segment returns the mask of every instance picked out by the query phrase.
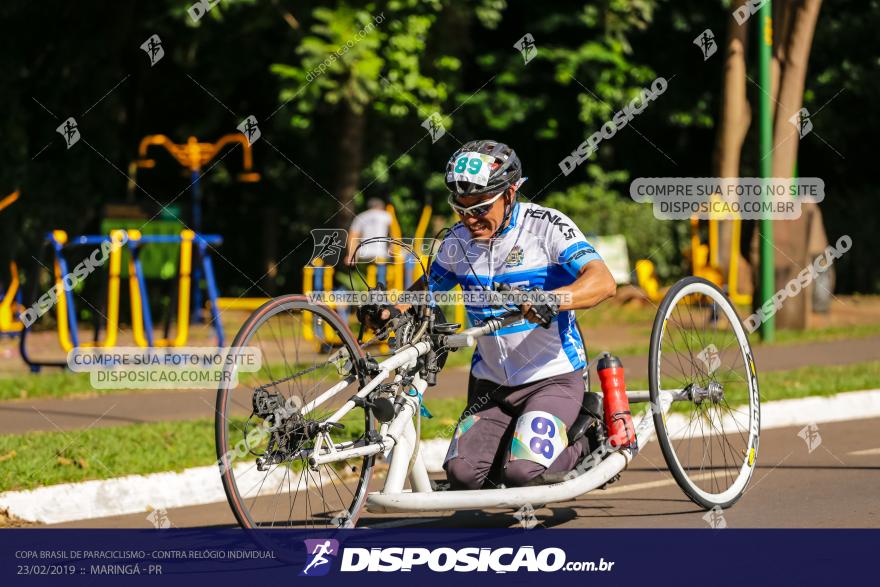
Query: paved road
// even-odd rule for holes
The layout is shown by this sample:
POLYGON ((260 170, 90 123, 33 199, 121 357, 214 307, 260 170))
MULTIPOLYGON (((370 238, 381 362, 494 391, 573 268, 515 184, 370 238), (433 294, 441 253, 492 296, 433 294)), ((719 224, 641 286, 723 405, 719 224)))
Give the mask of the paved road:
MULTIPOLYGON (((880 502, 877 491, 880 484, 880 418, 822 424, 817 428, 822 442, 810 453, 805 441, 798 436, 799 428, 769 430, 762 433, 759 465, 745 494, 738 503, 715 519, 730 528, 757 527, 880 527, 880 502)), ((607 489, 582 496, 576 500, 534 510, 535 523, 547 527, 622 528, 627 527, 708 527, 707 514, 687 499, 666 471, 657 444, 650 443, 618 482, 607 489)), ((365 513, 359 521, 363 527, 413 526, 434 527, 518 527, 521 523, 510 510, 500 511, 445 513, 418 515, 380 515, 365 513)), ((229 525, 234 521, 226 503, 168 510, 168 517, 178 527, 229 525)), ((67 527, 151 527, 145 513, 63 524, 67 527)))
MULTIPOLYGON (((214 418, 215 392, 210 390, 168 391, 147 393, 119 394, 81 398, 20 400, 0 402, 0 432, 5 433, 20 433, 39 430, 62 430, 113 426, 160 421, 214 418)), ((787 370, 807 365, 836 365, 877 360, 880 355, 880 336, 857 339, 786 346, 758 347, 754 351, 759 372, 787 370)), ((461 397, 467 392, 467 369, 450 369, 441 374, 437 387, 429 390, 428 397, 461 397)), ((647 358, 642 356, 622 358, 629 378, 643 378, 647 377, 647 358)))

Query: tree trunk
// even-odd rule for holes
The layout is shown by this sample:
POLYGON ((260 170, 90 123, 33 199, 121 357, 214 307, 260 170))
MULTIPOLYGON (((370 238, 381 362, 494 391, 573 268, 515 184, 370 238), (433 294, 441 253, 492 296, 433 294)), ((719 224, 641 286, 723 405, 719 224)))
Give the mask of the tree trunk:
MULTIPOLYGON (((746 51, 748 36, 748 27, 739 25, 733 16, 732 10, 728 25, 724 66, 721 110, 713 159, 713 174, 717 177, 736 177, 740 175, 740 162, 742 146, 750 124, 751 112, 746 93, 746 51)), ((719 265, 723 275, 728 275, 731 255, 732 222, 719 222, 719 265)), ((751 292, 750 273, 744 259, 740 256, 739 283, 735 285, 738 292, 751 292)), ((734 10, 745 4, 747 0, 738 0, 731 6, 734 10)))
POLYGON ((277 252, 279 217, 278 208, 273 204, 262 205, 262 227, 261 231, 262 239, 262 247, 263 267, 266 278, 265 283, 262 285, 270 295, 275 295, 277 291, 277 282, 278 272, 277 261, 278 257, 277 252))
MULTIPOLYGON (((789 32, 782 48, 783 62, 774 122, 773 146, 773 177, 792 177, 795 166, 800 137, 796 126, 789 121, 802 107, 806 73, 816 23, 822 0, 804 0, 794 5, 789 32)), ((809 263, 809 239, 811 223, 821 222, 821 215, 816 206, 802 206, 802 216, 795 220, 774 222, 775 255, 774 260, 776 290, 783 288, 809 263)), ((798 295, 787 299, 776 315, 777 327, 805 329, 810 306, 810 291, 805 291, 798 295)))
POLYGON ((365 116, 363 111, 354 109, 348 102, 344 101, 340 104, 339 129, 339 145, 337 163, 335 167, 338 179, 336 183, 334 196, 339 200, 340 212, 337 218, 339 227, 349 229, 354 216, 354 198, 358 190, 363 153, 363 143, 365 123, 365 116))

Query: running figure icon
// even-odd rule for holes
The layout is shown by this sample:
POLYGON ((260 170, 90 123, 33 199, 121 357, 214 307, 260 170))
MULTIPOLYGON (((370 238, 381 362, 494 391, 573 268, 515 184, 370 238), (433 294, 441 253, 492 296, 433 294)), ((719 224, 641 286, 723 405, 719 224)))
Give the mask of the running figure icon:
POLYGON ((330 562, 328 558, 324 555, 337 555, 336 551, 331 545, 332 541, 328 539, 323 542, 316 543, 310 554, 312 555, 311 561, 305 567, 302 572, 303 575, 308 575, 310 570, 330 562))

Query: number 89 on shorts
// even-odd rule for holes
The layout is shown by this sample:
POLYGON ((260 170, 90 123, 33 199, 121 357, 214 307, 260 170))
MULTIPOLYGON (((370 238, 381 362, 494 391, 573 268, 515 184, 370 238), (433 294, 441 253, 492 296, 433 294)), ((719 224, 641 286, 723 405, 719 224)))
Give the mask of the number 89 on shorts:
POLYGON ((565 424, 557 417, 547 412, 541 411, 529 411, 520 416, 517 422, 512 440, 510 460, 528 460, 549 467, 568 445, 565 424))

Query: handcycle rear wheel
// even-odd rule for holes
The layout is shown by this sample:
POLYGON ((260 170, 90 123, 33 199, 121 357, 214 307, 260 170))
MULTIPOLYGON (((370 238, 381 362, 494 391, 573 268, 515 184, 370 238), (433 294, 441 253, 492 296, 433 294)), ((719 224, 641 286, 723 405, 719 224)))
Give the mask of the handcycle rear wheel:
POLYGON ((667 465, 679 486, 692 501, 706 509, 731 507, 742 495, 756 466, 760 429, 760 398, 756 369, 747 335, 733 305, 721 290, 704 278, 688 277, 678 282, 667 292, 656 314, 651 337, 649 360, 649 389, 656 434, 667 465), (667 414, 661 404, 661 391, 682 395, 667 414))
MULTIPOLYGON (((321 423, 354 394, 359 383, 358 371, 363 352, 348 327, 333 310, 322 304, 311 303, 304 296, 288 295, 270 300, 251 315, 235 337, 224 371, 224 381, 234 381, 233 385, 221 385, 216 400, 215 440, 222 481, 228 501, 239 524, 244 528, 274 527, 337 528, 354 526, 364 503, 375 456, 359 457, 311 467, 302 451, 314 447, 321 423), (327 402, 308 412, 301 409, 329 388, 347 378, 350 382, 327 402), (244 372, 241 367, 247 348, 253 348, 262 362, 257 372, 244 372), (283 405, 287 412, 278 412, 283 405)), ((376 429, 368 408, 356 407, 343 418, 344 428, 333 428, 325 433, 335 446, 361 442, 376 429)))

